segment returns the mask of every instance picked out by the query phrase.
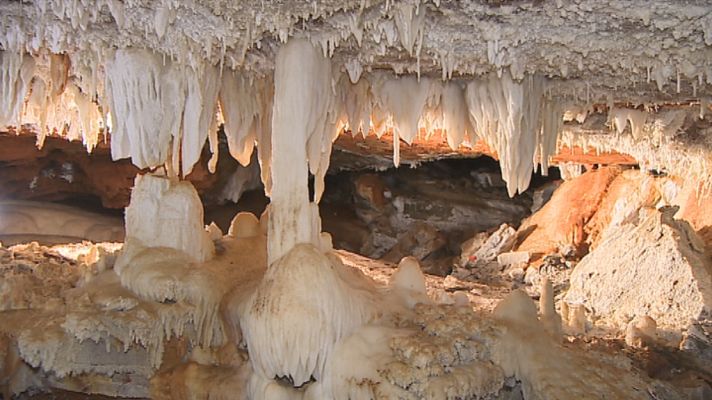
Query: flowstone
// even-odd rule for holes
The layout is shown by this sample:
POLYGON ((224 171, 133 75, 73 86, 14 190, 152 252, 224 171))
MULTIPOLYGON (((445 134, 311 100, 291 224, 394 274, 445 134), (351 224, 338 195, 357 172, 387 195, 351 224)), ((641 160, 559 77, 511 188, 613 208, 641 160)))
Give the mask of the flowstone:
MULTIPOLYGON (((204 229, 202 204, 198 195, 191 183, 175 181, 169 178, 153 175, 137 175, 132 193, 130 206, 126 209, 126 243, 125 253, 130 253, 134 251, 133 247, 165 247, 181 251, 195 261, 202 262, 212 258, 214 254, 214 247, 209 235, 204 229)), ((120 271, 123 260, 118 260, 120 271)))

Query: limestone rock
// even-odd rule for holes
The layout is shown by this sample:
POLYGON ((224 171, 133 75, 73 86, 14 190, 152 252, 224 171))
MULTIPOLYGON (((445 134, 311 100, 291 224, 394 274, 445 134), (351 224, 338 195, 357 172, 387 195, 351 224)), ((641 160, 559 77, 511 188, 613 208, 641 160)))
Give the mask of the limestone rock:
POLYGON ((680 349, 696 355, 709 362, 712 362, 712 320, 707 320, 705 321, 697 322, 689 326, 680 345, 680 349))
POLYGON ((507 224, 502 224, 498 229, 481 242, 482 236, 478 234, 470 240, 462 245, 461 265, 466 266, 477 267, 496 260, 500 254, 510 251, 514 244, 516 230, 507 224))
POLYGON ((425 223, 418 222, 414 224, 412 228, 399 237, 397 244, 388 251, 383 257, 384 261, 397 262, 402 258, 411 255, 419 260, 424 260, 435 253, 442 249, 447 243, 445 235, 432 226, 425 223))
POLYGON ((530 255, 528 252, 507 252, 497 255, 497 261, 502 267, 513 265, 520 265, 525 264, 529 261, 530 255))
POLYGON ((676 331, 686 328, 690 322, 708 317, 712 310, 712 277, 710 272, 712 264, 703 251, 703 244, 687 222, 672 219, 675 209, 665 207, 662 212, 642 208, 637 218, 613 233, 577 265, 571 276, 571 287, 564 300, 569 303, 583 303, 594 315, 611 319, 622 329, 629 320, 638 316, 648 316, 656 321, 658 326, 676 331))
POLYGON ((708 251, 712 250, 712 212, 708 211, 712 209, 712 192, 708 191, 701 191, 701 185, 694 180, 686 180, 675 197, 673 203, 680 206, 680 209, 674 217, 688 221, 707 246, 708 251))
POLYGON ((562 181, 553 181, 543 185, 543 186, 534 190, 532 194, 533 201, 530 209, 532 213, 539 211, 551 198, 555 190, 561 185, 562 181))
POLYGON ((596 211, 605 195, 608 187, 620 171, 615 168, 606 167, 587 172, 576 179, 565 182, 555 191, 550 201, 546 204, 536 213, 523 222, 517 233, 519 243, 515 250, 522 251, 529 251, 532 255, 532 261, 536 261, 545 255, 555 252, 560 248, 570 245, 579 246, 585 241, 584 227, 596 211))
POLYGON ((625 170, 612 181, 595 213, 586 225, 587 240, 593 248, 611 232, 615 231, 642 207, 654 207, 661 197, 656 178, 650 176, 638 170, 625 170))

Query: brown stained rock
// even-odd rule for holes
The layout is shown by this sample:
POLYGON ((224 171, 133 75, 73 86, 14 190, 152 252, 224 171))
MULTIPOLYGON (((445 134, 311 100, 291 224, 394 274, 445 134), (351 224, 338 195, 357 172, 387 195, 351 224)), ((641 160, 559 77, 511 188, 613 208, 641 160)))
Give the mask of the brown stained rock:
POLYGON ((140 171, 127 160, 112 162, 108 146, 98 146, 90 156, 80 142, 70 142, 60 138, 48 137, 42 149, 36 148, 34 135, 24 134, 19 135, 7 134, 0 134, 0 161, 2 165, 0 172, 0 184, 3 188, 2 197, 7 198, 55 201, 69 197, 95 194, 101 198, 104 206, 118 208, 127 205, 134 175, 140 171))
POLYGON ((632 156, 615 152, 601 152, 591 149, 585 152, 580 146, 574 146, 572 149, 567 146, 561 146, 558 150, 556 155, 551 158, 551 164, 554 165, 565 162, 571 162, 579 164, 592 165, 636 165, 639 163, 632 156))
POLYGON ((634 213, 641 207, 654 207, 660 198, 656 178, 636 170, 626 170, 616 177, 610 185, 596 212, 587 224, 585 230, 589 242, 593 248, 604 238, 606 229, 613 222, 617 224, 621 223, 629 214, 634 213))
POLYGON ((586 238, 584 228, 599 207, 611 183, 621 173, 620 169, 613 167, 606 167, 587 172, 575 179, 563 183, 554 193, 550 201, 540 210, 524 221, 518 231, 518 244, 516 251, 529 251, 532 257, 532 262, 538 261, 545 255, 556 251, 566 245, 573 245, 577 247, 583 244, 586 238))
MULTIPOLYGON (((487 155, 496 159, 496 153, 480 140, 471 148, 461 145, 457 150, 453 150, 448 146, 445 136, 438 131, 429 137, 425 136, 426 131, 422 130, 410 146, 401 140, 400 147, 401 164, 416 164, 420 162, 445 158, 477 157, 481 155, 487 155)), ((374 134, 370 134, 364 138, 360 135, 352 136, 350 132, 340 134, 334 144, 335 149, 371 158, 385 166, 392 166, 393 144, 393 136, 391 132, 386 132, 379 138, 374 134)))
MULTIPOLYGON (((104 207, 111 208, 124 208, 128 203, 135 175, 141 171, 127 159, 112 161, 108 143, 102 143, 89 154, 83 144, 77 141, 70 141, 57 137, 47 137, 42 148, 37 149, 35 135, 25 131, 19 135, 0 131, 0 185, 2 189, 1 198, 52 201, 58 201, 73 197, 89 195, 99 197, 104 207)), ((210 174, 207 169, 207 158, 205 153, 188 178, 201 194, 214 187, 218 179, 218 174, 210 174)))
POLYGON ((390 249, 381 259, 387 262, 396 263, 406 256, 412 256, 421 262, 424 272, 436 275, 444 276, 450 273, 451 265, 445 260, 439 260, 435 257, 430 257, 446 246, 447 242, 446 236, 434 227, 425 223, 417 222, 413 226, 409 231, 399 237, 397 244, 390 249))
POLYGON ((365 200, 367 201, 370 206, 376 209, 381 209, 387 204, 386 195, 388 191, 386 184, 380 176, 376 174, 364 174, 358 176, 354 182, 356 193, 365 200))

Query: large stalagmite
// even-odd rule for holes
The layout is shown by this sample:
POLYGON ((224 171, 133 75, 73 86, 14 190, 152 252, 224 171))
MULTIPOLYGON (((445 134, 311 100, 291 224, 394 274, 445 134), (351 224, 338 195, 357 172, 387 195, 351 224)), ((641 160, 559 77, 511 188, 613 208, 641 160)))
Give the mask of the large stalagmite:
POLYGON ((278 51, 275 73, 275 95, 272 118, 272 155, 271 176, 272 186, 267 235, 268 247, 268 270, 262 282, 243 308, 241 319, 242 328, 256 373, 252 381, 252 393, 257 398, 270 398, 275 386, 269 383, 275 377, 287 378, 294 386, 301 386, 313 379, 321 381, 326 363, 335 344, 372 316, 371 293, 366 289, 351 286, 346 276, 320 249, 320 221, 317 204, 310 201, 307 183, 310 163, 319 162, 307 157, 307 145, 312 139, 319 143, 329 124, 327 119, 332 97, 330 62, 305 40, 292 39, 278 51))

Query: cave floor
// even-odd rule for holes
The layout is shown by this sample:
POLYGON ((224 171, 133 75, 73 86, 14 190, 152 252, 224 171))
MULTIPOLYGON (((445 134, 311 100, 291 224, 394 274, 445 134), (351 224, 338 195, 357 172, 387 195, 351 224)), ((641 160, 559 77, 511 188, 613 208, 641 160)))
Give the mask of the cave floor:
MULTIPOLYGON (((563 346, 577 353, 583 353, 602 359, 615 359, 620 363, 627 364, 631 373, 639 376, 644 380, 655 380, 665 382, 668 386, 659 388, 660 392, 650 394, 652 398, 668 399, 675 398, 664 394, 673 386, 682 393, 689 393, 692 399, 698 391, 704 397, 705 386, 712 382, 712 367, 703 360, 670 347, 660 346, 649 346, 641 348, 628 347, 620 335, 598 331, 587 335, 566 335, 563 346)), ((495 305, 515 289, 522 288, 534 298, 538 297, 538 289, 504 273, 495 273, 486 280, 479 276, 479 281, 461 280, 451 275, 445 278, 433 275, 426 275, 426 285, 429 297, 438 303, 447 303, 454 293, 461 292, 466 294, 473 309, 478 312, 491 312, 495 305)), ((0 270, 6 275, 20 264, 22 268, 42 270, 36 266, 50 264, 67 268, 81 268, 81 259, 86 256, 93 245, 87 241, 78 245, 49 247, 34 245, 24 245, 3 249, 4 255, 13 254, 10 258, 2 257, 0 270)), ((336 250, 337 254, 345 265, 358 269, 379 284, 386 285, 396 270, 396 265, 368 258, 343 250, 336 250)), ((109 397, 52 389, 47 392, 26 392, 15 399, 108 399, 109 397)), ((44 274, 48 290, 55 290, 54 295, 58 295, 57 286, 67 286, 60 290, 71 290, 71 279, 78 276, 44 274), (65 280, 54 282, 50 279, 60 277, 65 280)), ((32 287, 36 293, 46 291, 41 288, 32 287)), ((115 249, 117 245, 104 245, 115 249)), ((0 311, 1 315, 12 311, 0 311)))

